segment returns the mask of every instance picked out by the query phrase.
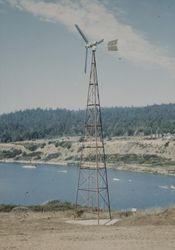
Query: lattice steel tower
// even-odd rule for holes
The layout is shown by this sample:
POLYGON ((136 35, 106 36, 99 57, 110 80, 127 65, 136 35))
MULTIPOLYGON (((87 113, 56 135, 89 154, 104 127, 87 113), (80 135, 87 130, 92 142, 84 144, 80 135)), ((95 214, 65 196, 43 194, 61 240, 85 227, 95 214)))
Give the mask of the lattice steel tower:
MULTIPOLYGON (((107 217, 111 219, 110 203, 108 185, 105 150, 104 146, 103 133, 101 113, 99 93, 96 60, 95 54, 97 45, 103 42, 103 40, 97 41, 90 43, 78 25, 75 25, 80 34, 86 43, 85 72, 86 74, 88 49, 92 49, 92 56, 89 85, 88 88, 87 105, 85 117, 84 135, 82 144, 80 164, 78 182, 76 198, 76 206, 77 208, 79 203, 83 205, 93 211, 97 212, 98 224, 100 217, 100 212, 105 211, 109 212, 107 217)), ((113 51, 117 51, 117 39, 112 41, 108 42, 108 50, 113 51)))
POLYGON ((92 51, 92 57, 90 77, 87 100, 87 105, 85 118, 84 139, 82 145, 80 166, 78 184, 77 191, 76 204, 81 203, 97 212, 99 221, 100 216, 100 212, 107 209, 109 216, 110 220, 111 218, 110 204, 109 195, 106 163, 105 150, 104 145, 102 123, 101 114, 99 93, 95 54, 95 48, 92 51))

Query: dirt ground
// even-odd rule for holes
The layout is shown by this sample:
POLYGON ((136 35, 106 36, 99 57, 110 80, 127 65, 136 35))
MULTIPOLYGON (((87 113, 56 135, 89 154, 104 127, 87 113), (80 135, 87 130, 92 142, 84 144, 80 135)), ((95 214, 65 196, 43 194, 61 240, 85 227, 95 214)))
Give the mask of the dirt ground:
POLYGON ((162 224, 160 220, 151 224, 152 219, 147 219, 145 224, 143 218, 137 219, 135 223, 127 223, 128 218, 123 224, 121 223, 110 226, 93 226, 77 225, 66 223, 66 219, 70 219, 70 216, 66 216, 59 212, 47 212, 43 213, 39 212, 19 213, 0 213, 0 249, 4 250, 9 249, 32 249, 42 250, 46 249, 57 250, 108 250, 106 249, 115 250, 175 250, 175 225, 166 220, 166 213, 162 224))

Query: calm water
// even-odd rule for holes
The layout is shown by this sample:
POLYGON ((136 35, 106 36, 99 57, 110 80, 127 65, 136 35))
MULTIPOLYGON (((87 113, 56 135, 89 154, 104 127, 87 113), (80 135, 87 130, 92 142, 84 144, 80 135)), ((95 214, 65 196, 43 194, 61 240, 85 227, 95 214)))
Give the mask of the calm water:
MULTIPOLYGON (((40 204, 50 200, 59 200, 75 202, 75 193, 77 182, 78 168, 73 166, 70 167, 64 166, 38 165, 36 169, 23 168, 24 164, 6 164, 0 163, 0 203, 9 204, 40 204)), ((144 208, 157 207, 167 207, 175 203, 175 177, 148 174, 114 170, 109 168, 108 173, 109 188, 110 192, 111 208, 114 209, 144 208)))

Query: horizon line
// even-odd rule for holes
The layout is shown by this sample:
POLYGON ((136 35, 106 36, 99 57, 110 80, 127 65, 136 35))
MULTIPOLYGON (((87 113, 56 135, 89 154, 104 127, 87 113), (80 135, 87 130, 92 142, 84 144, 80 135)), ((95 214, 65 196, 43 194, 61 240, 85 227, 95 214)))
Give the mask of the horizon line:
MULTIPOLYGON (((19 109, 17 110, 7 112, 3 112, 1 113, 0 111, 0 116, 5 115, 11 114, 15 113, 20 112, 30 111, 39 109, 44 111, 49 110, 47 111, 51 110, 53 111, 58 110, 75 111, 75 112, 82 111, 86 110, 86 106, 85 108, 74 108, 72 109, 64 107, 34 107, 32 108, 19 109)), ((133 105, 127 106, 101 106, 101 109, 114 108, 142 108, 155 106, 170 105, 175 105, 175 101, 174 103, 170 102, 168 103, 159 103, 158 105, 158 103, 142 105, 137 106, 133 105)))

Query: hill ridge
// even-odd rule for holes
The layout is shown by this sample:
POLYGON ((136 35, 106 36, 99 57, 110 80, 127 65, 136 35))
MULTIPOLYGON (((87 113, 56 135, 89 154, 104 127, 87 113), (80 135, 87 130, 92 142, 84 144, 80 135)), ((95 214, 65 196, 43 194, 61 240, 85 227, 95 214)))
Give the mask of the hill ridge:
MULTIPOLYGON (((85 110, 77 110, 77 111, 65 109, 44 109, 39 108, 35 109, 28 109, 7 114, 0 115, 0 142, 6 142, 28 140, 47 138, 51 138, 61 136, 79 136, 83 135, 83 129, 85 110)), ((155 104, 150 106, 140 107, 118 107, 102 108, 102 117, 104 133, 104 137, 121 136, 126 135, 130 136, 137 135, 146 135, 157 134, 161 135, 169 133, 171 134, 175 134, 175 104, 161 104, 159 105, 155 104)))

